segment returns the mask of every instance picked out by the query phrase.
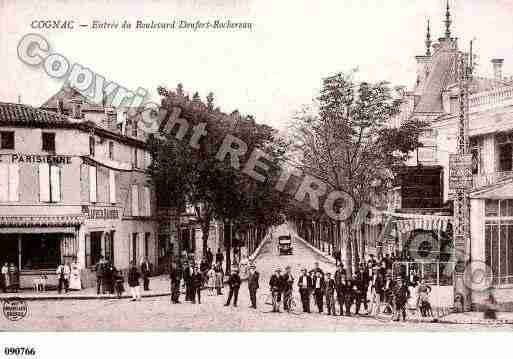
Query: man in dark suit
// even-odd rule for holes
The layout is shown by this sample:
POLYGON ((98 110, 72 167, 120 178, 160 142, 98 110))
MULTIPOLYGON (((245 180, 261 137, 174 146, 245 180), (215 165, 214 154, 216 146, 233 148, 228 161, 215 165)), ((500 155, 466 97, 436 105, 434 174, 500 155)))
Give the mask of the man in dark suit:
POLYGON ((234 269, 231 274, 229 278, 228 283, 230 289, 229 291, 229 295, 226 303, 225 306, 229 306, 232 298, 233 296, 234 301, 233 303, 234 307, 238 307, 237 306, 238 293, 240 288, 241 283, 241 279, 238 272, 238 269, 234 269))
POLYGON ((334 275, 335 287, 337 295, 337 300, 339 304, 340 312, 341 317, 343 314, 343 309, 345 304, 345 300, 344 293, 345 289, 342 283, 343 278, 345 278, 346 272, 341 262, 340 264, 336 271, 334 275))
POLYGON ((216 254, 216 263, 220 263, 222 264, 224 260, 224 258, 223 253, 222 253, 220 248, 218 248, 218 250, 216 254))
POLYGON ((214 256, 210 248, 208 248, 206 254, 206 259, 209 269, 212 266, 213 262, 214 256))
POLYGON ((185 287, 186 292, 185 299, 187 301, 192 301, 193 292, 192 291, 192 270, 188 262, 185 262, 185 265, 183 269, 183 276, 185 287))
POLYGON ((171 302, 177 304, 181 302, 179 302, 180 290, 180 284, 182 276, 182 270, 175 261, 172 261, 171 264, 170 272, 171 290, 171 302))
POLYGON ((195 304, 196 302, 196 296, 198 300, 198 304, 201 304, 201 291, 203 284, 203 277, 202 273, 198 270, 197 266, 193 266, 193 272, 191 278, 192 303, 195 304))
POLYGON ((294 279, 291 272, 291 268, 292 267, 288 266, 286 267, 286 271, 284 274, 281 279, 282 281, 283 294, 284 310, 288 311, 289 310, 290 310, 289 306, 290 300, 291 302, 293 287, 294 279))
POLYGON ((314 281, 313 285, 314 295, 318 309, 319 313, 323 313, 323 297, 325 290, 325 283, 323 275, 321 271, 317 271, 315 276, 314 277, 314 281))
POLYGON ((307 270, 305 269, 301 269, 301 274, 298 280, 298 284, 303 310, 303 312, 310 313, 310 291, 312 286, 310 277, 307 274, 307 270))
POLYGON ((362 303, 366 312, 368 312, 367 294, 368 284, 368 273, 363 265, 361 265, 360 270, 356 270, 354 284, 356 287, 356 292, 355 299, 356 309, 355 313, 358 314, 362 303))
POLYGON ((141 272, 143 280, 143 288, 144 292, 149 290, 149 285, 150 281, 149 278, 151 271, 150 263, 147 258, 148 257, 145 257, 141 264, 141 272))
POLYGON ((256 301, 257 303, 256 296, 257 291, 259 288, 259 274, 256 270, 256 269, 255 265, 250 265, 249 272, 248 281, 248 285, 249 293, 251 304, 250 308, 252 308, 256 309, 257 306, 256 301))
POLYGON ((97 287, 97 295, 100 295, 100 289, 102 289, 102 294, 105 294, 104 279, 104 274, 106 263, 103 256, 100 256, 100 258, 98 262, 95 266, 96 275, 97 287))
POLYGON ((273 308, 273 312, 279 312, 279 310, 281 299, 281 294, 283 287, 283 285, 281 273, 281 269, 277 268, 274 273, 271 277, 269 282, 270 292, 271 290, 273 308))

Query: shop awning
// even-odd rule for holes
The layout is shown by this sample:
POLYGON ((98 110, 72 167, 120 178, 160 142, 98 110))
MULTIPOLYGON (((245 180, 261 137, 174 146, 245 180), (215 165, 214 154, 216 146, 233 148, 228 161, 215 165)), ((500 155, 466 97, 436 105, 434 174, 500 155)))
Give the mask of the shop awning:
POLYGON ((410 232, 415 230, 436 231, 446 231, 449 223, 453 220, 451 216, 426 215, 402 213, 388 212, 383 212, 383 216, 390 217, 396 224, 398 232, 405 233, 410 232))
POLYGON ((7 227, 71 227, 78 226, 84 223, 85 217, 82 215, 55 215, 53 216, 0 216, 0 228, 7 227))

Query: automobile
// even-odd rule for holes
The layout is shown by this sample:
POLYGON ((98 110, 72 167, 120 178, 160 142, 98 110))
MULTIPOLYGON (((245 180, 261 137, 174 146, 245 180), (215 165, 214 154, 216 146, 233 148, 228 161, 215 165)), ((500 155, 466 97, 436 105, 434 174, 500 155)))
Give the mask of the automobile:
POLYGON ((292 249, 292 241, 290 233, 289 235, 283 235, 278 237, 278 243, 279 255, 286 254, 290 254, 291 256, 293 252, 292 249))

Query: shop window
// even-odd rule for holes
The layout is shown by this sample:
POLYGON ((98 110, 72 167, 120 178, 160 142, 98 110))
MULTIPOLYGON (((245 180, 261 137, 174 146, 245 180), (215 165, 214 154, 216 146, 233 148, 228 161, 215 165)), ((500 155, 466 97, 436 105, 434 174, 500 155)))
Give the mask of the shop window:
POLYGON ((95 155, 95 140, 94 136, 90 136, 89 139, 89 148, 90 156, 94 157, 95 155))
POLYGON ((132 216, 136 217, 140 215, 139 212, 139 199, 138 186, 136 185, 132 185, 131 188, 131 202, 132 216))
POLYGON ((116 202, 116 182, 115 171, 111 170, 109 170, 109 192, 110 202, 111 204, 115 204, 116 202))
POLYGON ((42 135, 42 150, 48 152, 55 152, 56 147, 55 144, 55 133, 47 132, 43 132, 42 135))
POLYGON ((92 203, 96 203, 97 201, 97 170, 96 166, 89 166, 89 186, 90 202, 92 203))
POLYGON ((61 202, 61 168, 57 166, 51 165, 47 163, 40 163, 39 166, 39 178, 40 200, 42 202, 61 202))
POLYGON ((50 233, 43 233, 41 234, 24 234, 21 238, 21 251, 22 269, 55 269, 59 265, 61 256, 60 255, 60 242, 62 238, 62 234, 50 233))
POLYGON ((485 216, 490 218, 485 221, 485 261, 491 272, 489 274, 492 278, 492 285, 513 284, 513 200, 487 200, 485 204, 485 216))
POLYGON ((0 163, 0 202, 14 202, 19 200, 19 194, 18 190, 19 186, 19 165, 17 164, 0 163))
POLYGON ((7 149, 14 150, 15 148, 15 140, 14 131, 0 131, 0 149, 7 149))

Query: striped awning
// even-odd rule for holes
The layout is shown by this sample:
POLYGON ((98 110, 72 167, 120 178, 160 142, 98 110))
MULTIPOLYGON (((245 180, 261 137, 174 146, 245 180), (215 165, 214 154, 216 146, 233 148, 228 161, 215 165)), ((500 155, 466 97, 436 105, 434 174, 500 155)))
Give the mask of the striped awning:
POLYGON ((51 216, 45 215, 47 216, 0 216, 0 227, 65 227, 78 226, 84 223, 85 217, 82 215, 57 215, 51 216))
POLYGON ((395 222, 396 224, 397 231, 401 233, 407 233, 415 230, 436 231, 446 231, 449 224, 452 220, 451 216, 422 215, 418 214, 412 214, 389 212, 384 212, 384 216, 389 216, 391 220, 395 222))

